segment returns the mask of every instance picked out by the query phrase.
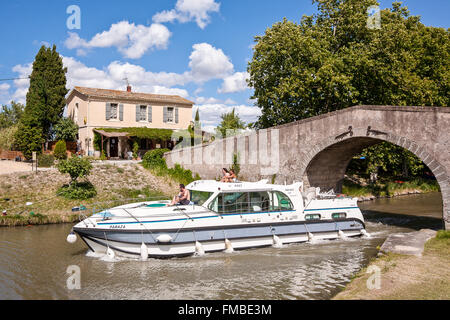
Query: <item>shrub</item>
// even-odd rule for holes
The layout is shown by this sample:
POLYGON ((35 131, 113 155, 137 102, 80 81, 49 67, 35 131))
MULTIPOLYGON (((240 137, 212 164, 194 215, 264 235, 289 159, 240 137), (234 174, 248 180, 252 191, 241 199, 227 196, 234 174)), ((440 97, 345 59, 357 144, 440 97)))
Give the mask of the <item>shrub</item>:
POLYGON ((84 200, 92 198, 98 194, 93 184, 89 182, 82 182, 80 183, 76 182, 68 185, 65 185, 57 190, 57 196, 61 196, 67 199, 84 200))
POLYGON ((61 140, 57 142, 55 146, 54 153, 55 158, 59 160, 67 159, 67 153, 66 142, 62 140, 61 140))
POLYGON ((69 141, 76 141, 76 137, 78 132, 79 127, 78 126, 72 119, 68 118, 62 118, 55 126, 54 130, 56 139, 60 140, 69 141))
POLYGON ((133 158, 136 158, 134 159, 138 158, 139 144, 135 141, 133 144, 133 158))
POLYGON ((77 179, 85 177, 89 175, 92 168, 92 166, 89 160, 76 157, 69 158, 71 159, 61 161, 58 165, 58 170, 63 174, 69 174, 72 180, 72 183, 76 182, 77 179))
POLYGON ((53 155, 49 154, 42 154, 38 156, 38 165, 39 167, 48 168, 53 166, 54 164, 55 158, 53 155))
POLYGON ((163 157, 165 153, 171 151, 167 149, 156 149, 154 150, 149 151, 144 155, 143 160, 143 166, 146 168, 150 169, 163 168, 167 168, 167 165, 165 160, 163 157))

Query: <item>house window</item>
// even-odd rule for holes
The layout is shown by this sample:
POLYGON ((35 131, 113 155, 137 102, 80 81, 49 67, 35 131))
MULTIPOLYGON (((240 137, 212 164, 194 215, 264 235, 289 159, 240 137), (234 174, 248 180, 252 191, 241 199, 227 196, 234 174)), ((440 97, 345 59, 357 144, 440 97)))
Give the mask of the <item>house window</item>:
POLYGON ((140 108, 140 112, 139 121, 146 121, 147 119, 147 106, 143 105, 141 105, 140 108))
POLYGON ((167 110, 167 122, 174 122, 174 108, 172 107, 168 107, 167 110))
POLYGON ((111 104, 111 108, 110 119, 118 119, 118 104, 111 104))

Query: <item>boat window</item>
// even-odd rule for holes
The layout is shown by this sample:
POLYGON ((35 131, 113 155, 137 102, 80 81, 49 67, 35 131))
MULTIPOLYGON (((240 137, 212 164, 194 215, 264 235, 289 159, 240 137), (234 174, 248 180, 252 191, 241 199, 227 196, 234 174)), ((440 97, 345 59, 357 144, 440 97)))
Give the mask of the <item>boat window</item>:
POLYGON ((274 191, 273 194, 273 198, 271 211, 290 211, 294 210, 294 208, 291 201, 289 197, 283 193, 278 191, 274 191))
POLYGON ((208 192, 198 191, 189 190, 190 192, 191 198, 191 202, 192 202, 196 205, 202 206, 213 194, 212 192, 208 192))
POLYGON ((271 194, 268 193, 270 192, 251 192, 249 195, 250 199, 249 204, 249 211, 252 212, 266 212, 270 211, 271 198, 271 194))
POLYGON ((342 212, 338 213, 333 213, 332 215, 332 219, 345 219, 347 215, 346 214, 345 212, 342 212))
POLYGON ((305 216, 305 220, 310 221, 315 220, 319 220, 321 219, 321 215, 319 214, 309 214, 305 216))
POLYGON ((248 212, 248 193, 222 193, 217 196, 212 202, 209 207, 209 209, 216 212, 220 214, 237 214, 244 213, 248 212))

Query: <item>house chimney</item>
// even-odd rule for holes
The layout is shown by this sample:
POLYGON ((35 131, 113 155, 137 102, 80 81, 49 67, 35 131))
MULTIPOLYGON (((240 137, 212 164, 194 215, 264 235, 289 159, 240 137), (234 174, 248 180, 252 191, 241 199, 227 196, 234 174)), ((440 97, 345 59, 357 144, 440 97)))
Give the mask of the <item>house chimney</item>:
POLYGON ((132 92, 132 88, 129 84, 127 87, 127 92, 131 92, 130 93, 132 92))

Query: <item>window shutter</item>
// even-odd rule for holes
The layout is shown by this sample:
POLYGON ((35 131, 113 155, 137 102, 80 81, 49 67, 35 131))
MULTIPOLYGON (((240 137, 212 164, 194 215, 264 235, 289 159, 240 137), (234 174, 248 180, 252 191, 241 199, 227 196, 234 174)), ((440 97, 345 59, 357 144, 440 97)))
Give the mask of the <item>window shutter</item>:
POLYGON ((119 106, 119 120, 122 121, 123 121, 124 106, 125 105, 121 104, 119 106))
POLYGON ((163 112, 163 122, 165 123, 169 122, 167 121, 168 117, 168 107, 164 107, 163 112))
POLYGON ((139 122, 140 120, 140 105, 136 105, 136 122, 139 122))
POLYGON ((175 108, 175 123, 177 123, 178 125, 179 121, 179 108, 175 108))
POLYGON ((148 107, 148 122, 152 122, 152 106, 148 106, 147 109, 148 107))
POLYGON ((106 119, 107 121, 110 120, 111 114, 111 103, 106 103, 106 119))

